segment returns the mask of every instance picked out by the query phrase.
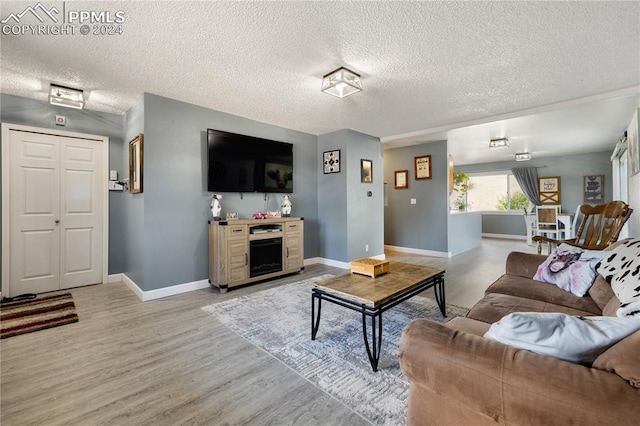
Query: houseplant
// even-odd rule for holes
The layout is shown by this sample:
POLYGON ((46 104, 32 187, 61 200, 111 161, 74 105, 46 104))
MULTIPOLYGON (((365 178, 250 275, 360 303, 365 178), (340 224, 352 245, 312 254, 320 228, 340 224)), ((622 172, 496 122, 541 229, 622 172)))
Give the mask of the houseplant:
POLYGON ((472 185, 469 175, 465 173, 460 171, 456 171, 453 175, 453 189, 457 196, 454 203, 456 209, 460 211, 466 211, 468 206, 467 198, 468 192, 472 185))

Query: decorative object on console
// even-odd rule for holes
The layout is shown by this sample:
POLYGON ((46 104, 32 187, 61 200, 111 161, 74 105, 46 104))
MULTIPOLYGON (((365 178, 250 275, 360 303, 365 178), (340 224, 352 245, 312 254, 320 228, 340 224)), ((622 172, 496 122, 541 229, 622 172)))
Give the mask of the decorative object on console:
POLYGON ((373 179, 372 162, 371 160, 361 159, 361 182, 364 183, 373 183, 373 179))
POLYGON ((414 157, 414 166, 415 178, 416 180, 431 179, 432 177, 431 168, 432 170, 431 163, 431 155, 420 156, 414 157))
POLYGON ((129 142, 129 183, 130 193, 143 193, 143 134, 141 133, 129 142))
POLYGON ((219 200, 223 197, 219 194, 214 194, 212 195, 211 206, 211 210, 213 217, 214 220, 221 220, 221 214, 222 208, 219 200))
POLYGON ((344 67, 341 67, 323 76, 322 86, 321 91, 323 92, 339 98, 343 98, 352 94, 362 91, 362 85, 360 75, 344 67))
POLYGON ((330 151, 323 152, 323 166, 324 174, 339 173, 340 171, 340 150, 334 150, 330 151))
POLYGON ((604 197, 604 175, 587 175, 583 177, 583 202, 591 204, 602 204, 604 197))
POLYGON ((230 212, 226 213, 226 220, 238 220, 238 213, 236 212, 230 212))
POLYGON ((290 195, 286 194, 283 196, 283 200, 281 204, 282 211, 282 215, 285 217, 290 217, 292 209, 292 204, 290 200, 290 195))
POLYGON ((404 189, 408 188, 408 170, 402 170, 400 171, 395 171, 394 174, 394 189, 404 189))
POLYGON ((541 204, 561 204, 560 201, 561 198, 560 193, 560 177, 557 176, 553 177, 538 177, 538 184, 541 204))

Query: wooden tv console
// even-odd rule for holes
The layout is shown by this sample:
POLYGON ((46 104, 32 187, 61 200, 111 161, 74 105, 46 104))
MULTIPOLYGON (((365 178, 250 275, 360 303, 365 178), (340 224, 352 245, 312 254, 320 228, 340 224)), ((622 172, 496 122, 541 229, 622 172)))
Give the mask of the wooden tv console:
POLYGON ((212 287, 218 287, 223 294, 230 288, 302 271, 304 258, 304 223, 303 218, 294 217, 261 219, 209 221, 209 281, 212 287))

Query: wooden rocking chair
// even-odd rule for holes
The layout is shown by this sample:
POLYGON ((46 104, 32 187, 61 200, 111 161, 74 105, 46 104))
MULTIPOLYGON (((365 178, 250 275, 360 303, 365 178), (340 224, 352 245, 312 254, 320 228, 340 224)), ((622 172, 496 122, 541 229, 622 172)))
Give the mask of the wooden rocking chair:
POLYGON ((601 250, 617 241, 622 228, 631 215, 633 211, 627 204, 621 201, 613 201, 608 203, 595 206, 591 206, 586 204, 580 207, 580 211, 584 216, 577 231, 574 238, 563 240, 556 240, 542 236, 537 236, 533 237, 533 241, 537 242, 537 251, 539 255, 542 250, 542 243, 546 242, 548 246, 548 253, 550 254, 552 250, 552 246, 556 246, 562 243, 566 243, 580 248, 594 250, 601 250))

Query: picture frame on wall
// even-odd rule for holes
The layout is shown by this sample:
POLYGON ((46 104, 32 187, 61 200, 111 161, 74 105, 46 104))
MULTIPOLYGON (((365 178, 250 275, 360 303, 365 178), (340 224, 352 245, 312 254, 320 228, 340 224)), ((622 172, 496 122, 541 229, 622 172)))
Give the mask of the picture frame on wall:
POLYGON ((560 176, 554 176, 550 177, 538 177, 538 184, 540 199, 541 204, 561 204, 560 180, 560 176))
POLYGON ((361 160, 361 182, 364 183, 373 183, 373 174, 372 167, 373 169, 373 164, 372 160, 362 159, 361 160))
POLYGON ((339 149, 337 150, 325 151, 323 154, 323 170, 324 174, 340 173, 341 168, 340 155, 341 151, 339 149))
POLYGON ((595 205, 598 204, 602 204, 604 201, 604 175, 587 175, 583 177, 583 202, 586 203, 595 205))
POLYGON ((134 194, 143 192, 143 135, 141 132, 129 142, 129 191, 134 194))
POLYGON ((408 170, 402 170, 398 171, 394 171, 394 188, 397 189, 404 189, 408 188, 408 170))
POLYGON ((431 159, 431 155, 426 155, 422 156, 418 156, 414 157, 414 167, 415 179, 418 180, 431 179, 432 177, 431 159))

